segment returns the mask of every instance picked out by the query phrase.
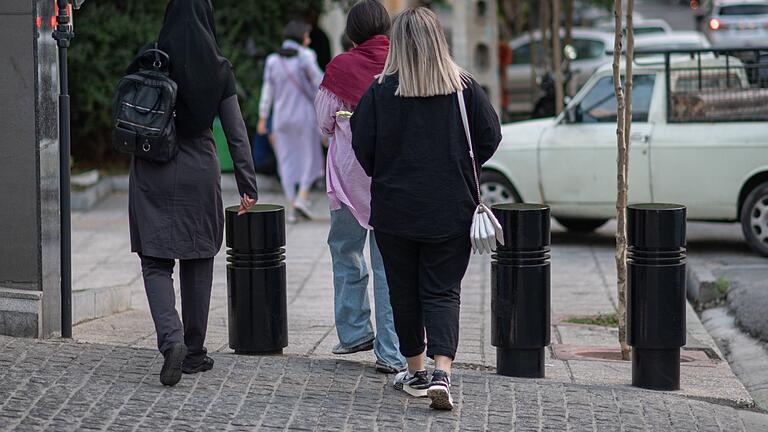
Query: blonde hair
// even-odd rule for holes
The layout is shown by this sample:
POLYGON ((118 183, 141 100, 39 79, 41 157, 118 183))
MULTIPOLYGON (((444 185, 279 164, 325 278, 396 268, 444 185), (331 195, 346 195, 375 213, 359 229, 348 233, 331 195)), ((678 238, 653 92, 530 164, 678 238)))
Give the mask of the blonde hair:
POLYGON ((391 42, 389 53, 382 73, 379 77, 380 84, 390 75, 399 74, 399 85, 394 95, 405 97, 426 97, 451 94, 466 88, 465 79, 470 76, 454 62, 450 55, 443 29, 434 13, 423 6, 406 10, 395 17, 390 38, 391 42))

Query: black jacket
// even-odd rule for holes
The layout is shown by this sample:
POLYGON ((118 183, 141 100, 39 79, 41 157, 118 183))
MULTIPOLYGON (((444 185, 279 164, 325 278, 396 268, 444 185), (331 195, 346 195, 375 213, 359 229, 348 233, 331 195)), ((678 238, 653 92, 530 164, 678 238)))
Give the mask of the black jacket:
MULTIPOLYGON (((398 80, 397 76, 390 76, 382 83, 375 82, 363 96, 351 120, 352 132, 352 144, 357 158, 368 175, 372 177, 372 194, 371 225, 377 231, 413 239, 439 241, 469 234, 472 216, 477 205, 476 190, 469 153, 456 94, 422 98, 408 98, 395 96, 398 80)), ((477 162, 482 165, 492 156, 501 140, 499 119, 482 88, 471 79, 464 94, 477 162)))

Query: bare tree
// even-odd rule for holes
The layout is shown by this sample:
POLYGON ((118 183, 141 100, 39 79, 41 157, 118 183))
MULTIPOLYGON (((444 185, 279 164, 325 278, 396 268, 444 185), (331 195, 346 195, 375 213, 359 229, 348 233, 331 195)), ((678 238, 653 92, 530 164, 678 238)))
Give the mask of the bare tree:
POLYGON ((565 0, 565 29, 564 44, 568 45, 572 43, 572 32, 574 21, 574 12, 573 8, 574 4, 573 0, 565 0))
MULTIPOLYGON (((627 133, 628 127, 631 123, 631 107, 627 107, 627 98, 631 99, 631 94, 627 97, 621 81, 621 61, 623 36, 622 27, 622 0, 614 0, 615 34, 613 60, 613 74, 615 93, 617 100, 617 144, 618 149, 617 162, 617 200, 616 204, 617 218, 616 248, 617 290, 617 315, 619 323, 619 340, 623 359, 628 360, 630 352, 626 339, 626 309, 627 275, 627 246, 626 213, 628 198, 628 147, 629 137, 627 133), (629 111, 630 117, 626 117, 629 111)), ((633 9, 632 0, 629 0, 630 4, 627 15, 629 17, 633 9)), ((631 58, 627 56, 627 62, 631 64, 631 58)), ((625 76, 631 76, 631 69, 625 76)), ((631 77, 628 81, 631 85, 631 77)))
POLYGON ((552 0, 552 11, 551 15, 552 19, 551 31, 552 37, 552 66, 554 74, 555 96, 555 115, 558 115, 563 109, 564 101, 563 84, 562 55, 560 33, 561 4, 560 0, 552 0))

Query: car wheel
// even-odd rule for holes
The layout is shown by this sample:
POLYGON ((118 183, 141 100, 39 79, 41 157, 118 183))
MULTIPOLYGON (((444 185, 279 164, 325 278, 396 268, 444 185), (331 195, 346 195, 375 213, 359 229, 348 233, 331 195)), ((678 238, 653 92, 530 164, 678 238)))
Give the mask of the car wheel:
POLYGON ((570 231, 577 232, 592 232, 603 225, 608 221, 605 219, 592 219, 570 218, 556 218, 557 222, 566 228, 570 231))
POLYGON ((503 175, 497 172, 491 171, 484 171, 481 175, 480 186, 482 198, 484 203, 489 206, 506 203, 518 203, 522 201, 509 180, 503 175))
POLYGON ((768 256, 768 183, 763 183, 752 190, 747 197, 744 202, 741 209, 741 223, 744 236, 748 243, 755 251, 764 256, 768 256))

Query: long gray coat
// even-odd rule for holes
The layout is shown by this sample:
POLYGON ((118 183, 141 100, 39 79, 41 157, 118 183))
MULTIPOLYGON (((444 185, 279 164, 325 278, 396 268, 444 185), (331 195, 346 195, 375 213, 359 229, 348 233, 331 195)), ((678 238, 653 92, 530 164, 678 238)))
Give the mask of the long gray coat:
MULTIPOLYGON (((129 199, 129 221, 132 252, 151 257, 171 259, 197 259, 214 257, 220 249, 223 237, 224 219, 220 181, 220 167, 211 130, 207 130, 195 138, 180 138, 180 151, 172 161, 162 164, 153 163, 133 157, 130 172, 129 199)), ((246 194, 257 200, 257 187, 249 140, 236 96, 232 96, 221 102, 219 114, 234 164, 236 180, 240 194, 246 194)))

